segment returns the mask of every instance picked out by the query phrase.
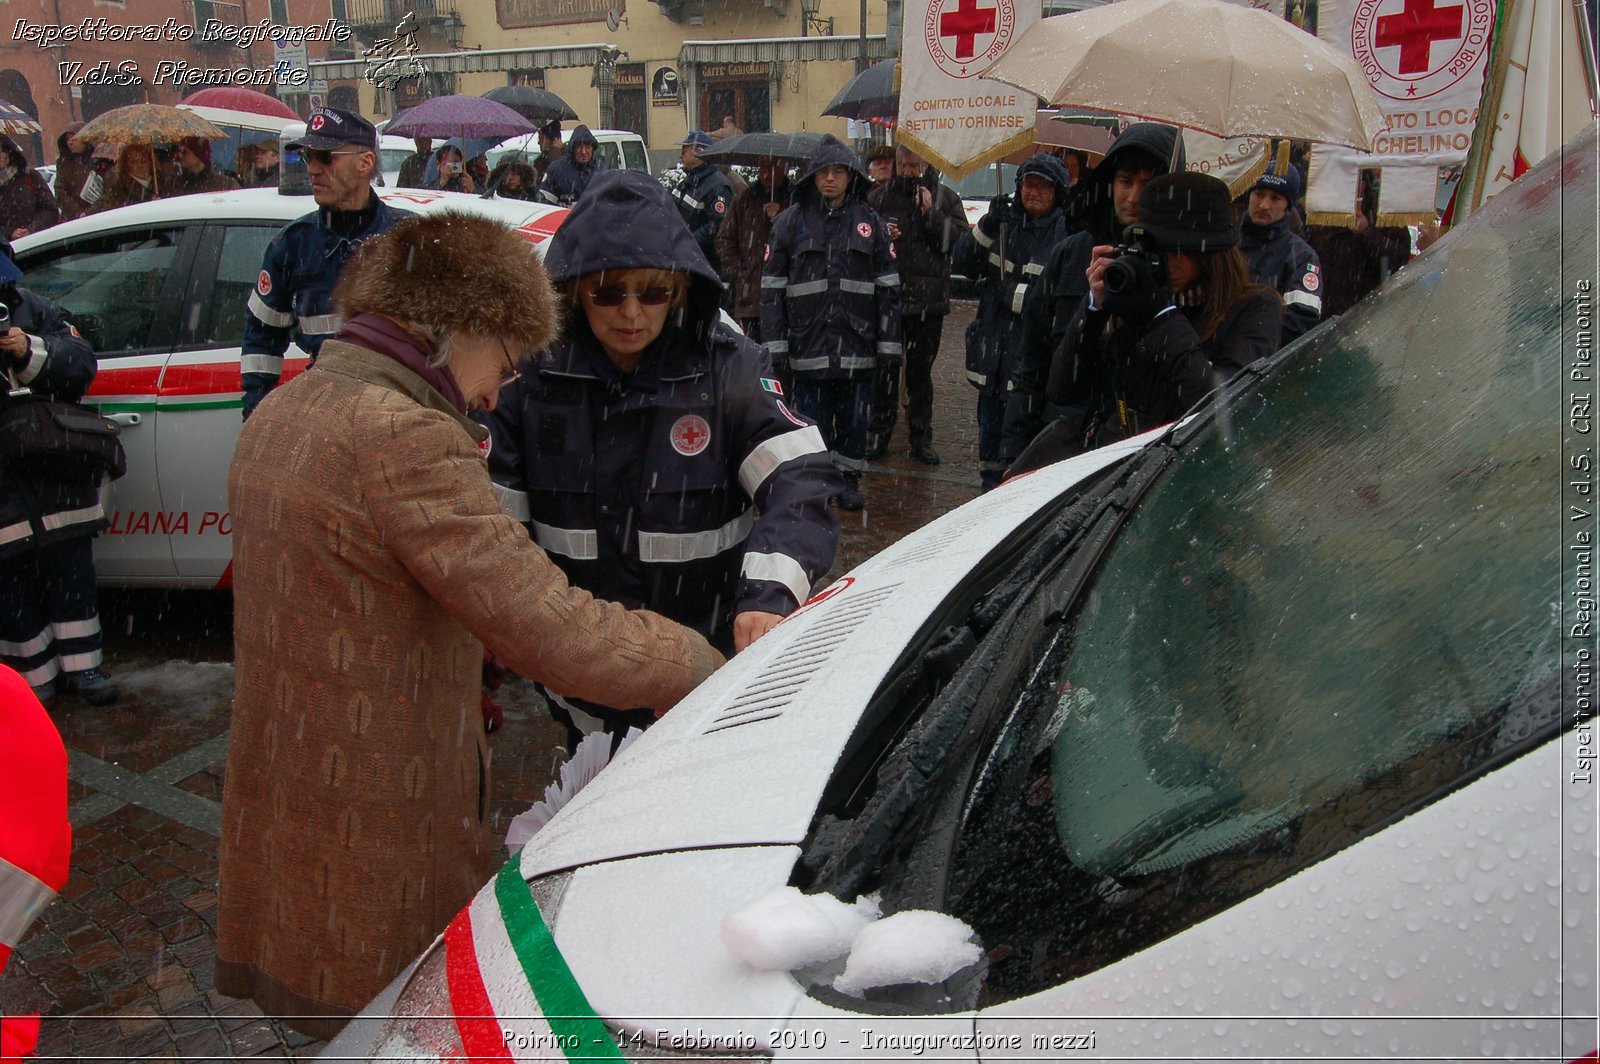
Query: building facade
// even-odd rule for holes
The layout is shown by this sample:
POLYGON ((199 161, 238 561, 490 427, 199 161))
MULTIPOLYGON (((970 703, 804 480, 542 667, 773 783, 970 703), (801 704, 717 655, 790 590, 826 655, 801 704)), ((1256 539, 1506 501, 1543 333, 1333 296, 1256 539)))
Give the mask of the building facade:
POLYGON ((281 97, 292 108, 304 114, 312 103, 336 95, 350 101, 359 99, 358 78, 340 84, 319 84, 308 66, 313 61, 357 57, 357 40, 346 20, 346 0, 42 0, 0 0, 0 98, 20 107, 44 125, 44 134, 22 139, 36 164, 54 160, 56 137, 69 122, 87 120, 119 105, 143 102, 174 104, 201 88, 222 85, 257 89, 281 97))
MULTIPOLYGON (((452 92, 477 95, 501 85, 523 83, 545 88, 562 97, 590 127, 638 131, 661 162, 689 129, 717 130, 728 117, 739 130, 816 130, 845 136, 844 120, 821 117, 821 111, 861 64, 884 57, 887 8, 883 0, 861 3, 838 0, 347 0, 358 53, 391 36, 400 19, 411 14, 427 75, 389 88, 363 82, 360 108, 369 115, 384 117, 424 96, 452 92), (439 47, 454 36, 454 48, 439 47)), ((366 76, 370 58, 311 67, 336 85, 366 76)))

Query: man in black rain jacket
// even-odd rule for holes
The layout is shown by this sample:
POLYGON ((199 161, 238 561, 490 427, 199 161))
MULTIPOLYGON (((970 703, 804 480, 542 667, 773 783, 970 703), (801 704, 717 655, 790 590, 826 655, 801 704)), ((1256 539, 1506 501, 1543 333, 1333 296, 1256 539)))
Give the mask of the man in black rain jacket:
POLYGON ((978 390, 979 466, 981 489, 995 488, 1016 452, 1005 450, 1002 433, 1006 404, 1023 345, 1026 301, 1052 250, 1067 237, 1068 225, 1065 208, 1071 181, 1067 169, 1056 157, 1040 152, 1021 165, 1016 175, 1016 198, 997 196, 984 218, 957 243, 952 269, 982 283, 976 317, 966 332, 967 377, 978 390))
POLYGON ((568 143, 566 153, 551 163, 540 186, 539 198, 545 202, 564 206, 573 204, 581 197, 591 181, 609 168, 597 154, 598 142, 586 125, 578 125, 568 143))
POLYGON ((901 360, 900 280, 886 224, 864 199, 869 182, 850 148, 827 134, 814 152, 809 167, 797 184, 794 204, 775 218, 762 279, 762 337, 775 365, 786 363, 793 377, 796 408, 817 423, 849 485, 838 497, 841 509, 857 511, 865 505, 858 483, 866 467, 866 438, 874 375, 880 360, 901 360))

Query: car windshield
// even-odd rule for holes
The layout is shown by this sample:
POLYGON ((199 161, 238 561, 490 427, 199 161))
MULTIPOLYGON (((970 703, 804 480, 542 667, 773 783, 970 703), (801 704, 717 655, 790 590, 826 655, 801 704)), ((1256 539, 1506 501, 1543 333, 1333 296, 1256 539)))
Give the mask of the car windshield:
MULTIPOLYGON (((1287 877, 1554 734, 1562 723, 1558 688, 1561 543, 1550 522, 1562 479, 1563 300, 1574 290, 1560 266, 1595 262, 1595 226, 1562 224, 1562 217, 1595 217, 1594 166, 1574 177, 1555 166, 1525 178, 1364 305, 1286 356, 1264 382, 1190 431, 1088 578, 1073 574, 1079 559, 1065 551, 1040 575, 1038 620, 993 633, 989 656, 1015 659, 986 682, 926 797, 907 818, 881 881, 886 909, 938 908, 971 924, 989 959, 965 994, 945 985, 943 1009, 978 1006, 1035 992, 1125 957, 1287 877)), ((884 773, 906 763, 890 751, 884 773)), ((941 1009, 937 994, 915 1004, 941 1009)))

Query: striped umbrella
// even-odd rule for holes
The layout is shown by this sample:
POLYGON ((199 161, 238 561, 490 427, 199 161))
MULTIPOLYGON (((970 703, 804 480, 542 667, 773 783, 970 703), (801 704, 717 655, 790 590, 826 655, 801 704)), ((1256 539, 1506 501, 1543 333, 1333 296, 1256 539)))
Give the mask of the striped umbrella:
POLYGON ((42 132, 42 126, 20 108, 4 100, 0 100, 0 132, 10 135, 23 135, 42 132))

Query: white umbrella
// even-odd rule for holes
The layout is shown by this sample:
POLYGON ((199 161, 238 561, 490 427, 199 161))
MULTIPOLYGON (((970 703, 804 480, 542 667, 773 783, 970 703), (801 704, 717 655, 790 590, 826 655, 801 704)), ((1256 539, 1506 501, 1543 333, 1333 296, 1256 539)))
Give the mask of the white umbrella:
POLYGON ((1088 107, 1178 125, 1222 137, 1257 136, 1290 138, 1370 150, 1376 134, 1386 126, 1376 95, 1351 58, 1280 17, 1225 0, 1123 0, 1096 8, 1043 19, 1026 30, 982 76, 1028 91, 1058 106, 1088 107))

